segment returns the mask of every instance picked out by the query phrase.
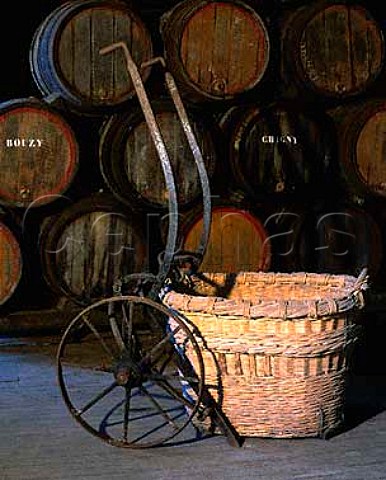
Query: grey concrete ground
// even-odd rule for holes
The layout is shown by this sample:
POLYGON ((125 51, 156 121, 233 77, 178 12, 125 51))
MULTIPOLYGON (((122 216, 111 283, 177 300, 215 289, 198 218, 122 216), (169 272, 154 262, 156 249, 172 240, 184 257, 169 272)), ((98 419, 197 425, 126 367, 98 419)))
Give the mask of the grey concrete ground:
POLYGON ((182 441, 177 437, 171 446, 137 450, 112 447, 90 434, 73 420, 65 406, 56 382, 56 368, 54 362, 55 339, 34 345, 21 340, 3 339, 0 343, 0 480, 69 480, 80 479, 175 480, 248 479, 283 480, 331 479, 338 480, 386 480, 386 378, 376 377, 357 377, 350 402, 349 420, 350 424, 346 431, 328 440, 316 439, 299 439, 287 440, 255 438, 246 440, 242 448, 232 448, 224 436, 218 436, 196 440, 193 429, 186 431, 182 441))

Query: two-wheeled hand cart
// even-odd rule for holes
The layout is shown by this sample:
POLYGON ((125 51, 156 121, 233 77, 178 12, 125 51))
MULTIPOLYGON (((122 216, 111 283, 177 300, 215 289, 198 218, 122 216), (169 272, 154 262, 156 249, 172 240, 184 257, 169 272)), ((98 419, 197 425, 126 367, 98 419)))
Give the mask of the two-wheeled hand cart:
MULTIPOLYGON (((209 236, 211 220, 211 206, 209 182, 203 159, 178 90, 171 74, 165 70, 165 83, 174 103, 199 173, 203 197, 203 228, 199 245, 196 252, 175 251, 178 228, 178 211, 177 194, 172 168, 164 142, 142 81, 140 71, 134 62, 125 43, 119 42, 102 49, 100 54, 106 54, 120 48, 125 55, 128 69, 163 169, 169 200, 169 222, 167 239, 157 275, 148 273, 130 274, 115 283, 113 296, 99 300, 87 306, 69 323, 61 339, 57 354, 57 366, 60 391, 71 414, 87 431, 114 446, 133 448, 155 447, 164 444, 182 432, 189 424, 193 425, 196 418, 210 418, 217 429, 225 435, 231 445, 242 446, 242 440, 210 393, 205 383, 204 365, 196 331, 179 312, 169 308, 161 300, 170 282, 184 281, 187 272, 182 267, 188 260, 196 269, 204 256, 209 236)), ((145 66, 158 62, 165 68, 164 59, 156 57, 145 66)))

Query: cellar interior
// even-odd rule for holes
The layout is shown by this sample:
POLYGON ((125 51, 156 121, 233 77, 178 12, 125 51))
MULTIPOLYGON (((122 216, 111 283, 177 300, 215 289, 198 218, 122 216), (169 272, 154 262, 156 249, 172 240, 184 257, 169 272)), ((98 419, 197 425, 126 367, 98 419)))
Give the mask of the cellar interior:
MULTIPOLYGON (((351 78, 342 78, 342 85, 335 85, 337 73, 332 70, 319 77, 314 56, 306 50, 308 46, 322 49, 320 63, 329 61, 328 51, 335 49, 333 38, 313 39, 311 30, 322 29, 317 12, 335 3, 290 1, 276 2, 249 1, 247 24, 256 21, 262 53, 255 65, 246 52, 241 74, 231 85, 211 72, 211 79, 200 72, 193 85, 184 76, 173 38, 180 32, 179 13, 164 15, 180 2, 126 2, 144 26, 138 45, 144 56, 167 56, 169 70, 173 73, 200 142, 210 181, 212 208, 212 230, 218 234, 202 267, 209 271, 315 272, 356 275, 367 266, 372 284, 367 341, 375 343, 385 330, 382 311, 385 285, 385 196, 383 158, 383 138, 385 81, 383 33, 384 21, 376 2, 354 2, 370 14, 369 20, 359 9, 355 20, 350 61, 358 64, 351 78), (307 41, 300 42, 293 32, 313 13, 316 22, 307 31, 307 41), (367 44, 361 43, 361 28, 367 28, 367 44), (363 55, 368 56, 365 69, 363 55)), ((112 278, 134 271, 157 272, 166 237, 168 221, 168 199, 158 159, 145 125, 142 110, 135 94, 95 108, 91 101, 78 104, 67 94, 57 95, 53 78, 45 78, 45 54, 56 26, 49 16, 65 2, 41 1, 25 4, 21 17, 18 2, 10 3, 10 15, 3 18, 1 50, 6 65, 0 85, 4 119, 18 101, 27 108, 48 109, 47 115, 57 116, 62 153, 50 152, 59 167, 52 175, 61 175, 59 187, 34 166, 23 166, 24 153, 40 147, 38 133, 32 146, 20 145, 20 136, 3 132, 2 159, 12 150, 11 164, 20 161, 15 169, 4 159, 3 182, 20 191, 20 199, 5 190, 1 205, 2 221, 21 250, 14 269, 7 273, 11 287, 5 288, 1 308, 4 333, 28 333, 57 327, 56 312, 68 311, 111 292, 112 278), (113 261, 109 274, 100 263, 102 283, 91 265, 99 242, 113 261), (99 231, 84 233, 93 226, 94 199, 99 197, 101 211, 111 215, 113 226, 107 222, 99 231), (123 175, 125 158, 121 153, 123 137, 132 135, 130 142, 134 188, 123 175), (22 193, 23 174, 30 179, 33 192, 22 193), (134 257, 122 234, 136 242, 134 257), (5 34, 11 18, 14 25, 14 35, 5 34), (139 155, 141 165, 148 164, 143 174, 135 165, 139 155), (149 179, 140 175, 156 176, 153 184, 142 187, 149 179), (90 251, 76 258, 79 246, 90 251), (25 320, 24 312, 30 312, 32 321, 25 320), (68 248, 72 253, 60 255, 68 248)), ((163 134, 171 146, 171 157, 181 163, 174 176, 179 194, 179 246, 194 251, 200 234, 202 199, 194 164, 176 120, 164 80, 164 69, 160 62, 142 71, 148 95, 160 116, 163 134)), ((222 45, 223 54, 217 54, 224 67, 246 45, 222 45)), ((192 71, 205 61, 205 40, 197 41, 197 50, 191 54, 192 71)), ((331 33, 342 21, 338 13, 330 15, 331 33)), ((229 19, 224 12, 223 29, 229 19)), ((252 35, 246 26, 243 36, 252 35)), ((191 35, 198 34, 192 25, 191 35)))
POLYGON ((4 60, 0 85, 0 369, 2 419, 0 433, 0 477, 8 480, 127 479, 227 478, 376 480, 385 479, 386 385, 386 79, 386 19, 382 2, 355 0, 36 0, 29 2, 7 2, 7 13, 0 16, 0 54, 4 60))
MULTIPOLYGON (((206 271, 316 272, 357 276, 367 266, 371 285, 364 323, 365 333, 354 362, 358 370, 385 370, 380 346, 385 332, 386 221, 385 121, 385 21, 378 2, 339 2, 265 1, 223 2, 224 11, 234 9, 215 24, 219 38, 230 21, 245 22, 243 29, 235 30, 233 42, 213 45, 219 74, 203 67, 211 39, 205 35, 211 27, 209 10, 191 27, 184 41, 195 53, 182 65, 175 42, 184 16, 193 2, 173 15, 164 15, 183 2, 144 0, 125 3, 136 16, 139 26, 131 40, 138 42, 138 59, 166 55, 168 69, 173 73, 198 138, 210 177, 213 239, 202 267, 206 271), (345 22, 352 24, 349 74, 344 70, 347 59, 329 51, 334 34, 344 34, 345 22), (324 68, 328 61, 342 62, 342 73, 324 68), (246 47, 236 40, 240 31, 250 41, 246 47), (245 53, 244 64, 235 67, 234 58, 245 53), (188 80, 182 66, 192 68, 188 80), (350 20, 345 17, 348 6, 352 6, 350 20), (301 31, 308 20, 308 26, 300 41, 301 31)), ((61 20, 51 14, 62 5, 77 2, 39 1, 25 3, 21 14, 19 2, 8 3, 9 14, 2 17, 0 49, 4 66, 0 83, 1 113, 4 119, 18 106, 42 115, 42 128, 50 132, 60 148, 43 153, 44 162, 37 167, 25 157, 39 149, 39 132, 26 139, 11 125, 2 131, 1 176, 1 217, 6 243, 11 236, 16 248, 2 254, 8 259, 20 249, 20 257, 12 268, 3 268, 14 284, 3 289, 0 326, 4 335, 30 335, 62 329, 69 313, 112 292, 112 279, 136 271, 157 272, 165 243, 168 221, 168 198, 157 157, 144 122, 140 105, 133 92, 122 100, 119 96, 111 102, 95 101, 97 88, 79 103, 67 92, 55 92, 55 74, 47 70, 50 43, 61 20), (47 176, 45 161, 56 162, 58 181, 47 176), (134 189, 124 172, 128 167, 136 184, 134 189), (11 193, 4 187, 16 185, 11 193), (129 157, 134 164, 124 165, 129 157)), ((202 198, 195 168, 165 87, 163 66, 158 63, 140 70, 176 167, 175 175, 179 198, 180 247, 194 251, 201 231, 202 198)), ((103 90, 103 78, 94 72, 91 80, 103 90)), ((99 36, 90 26, 90 35, 99 36)))

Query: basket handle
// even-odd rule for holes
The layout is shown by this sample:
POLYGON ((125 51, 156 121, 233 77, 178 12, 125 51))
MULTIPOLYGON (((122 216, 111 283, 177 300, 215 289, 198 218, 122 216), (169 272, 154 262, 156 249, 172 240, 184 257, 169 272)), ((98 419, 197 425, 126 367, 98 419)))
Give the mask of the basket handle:
POLYGON ((368 281, 369 277, 368 272, 368 268, 364 267, 361 271, 354 284, 353 290, 352 293, 356 301, 356 303, 359 309, 361 309, 365 307, 365 300, 363 291, 367 289, 368 287, 368 281))
POLYGON ((361 271, 358 277, 357 277, 356 281, 354 285, 355 289, 360 290, 366 289, 368 286, 369 275, 368 274, 368 268, 366 267, 364 267, 361 271))

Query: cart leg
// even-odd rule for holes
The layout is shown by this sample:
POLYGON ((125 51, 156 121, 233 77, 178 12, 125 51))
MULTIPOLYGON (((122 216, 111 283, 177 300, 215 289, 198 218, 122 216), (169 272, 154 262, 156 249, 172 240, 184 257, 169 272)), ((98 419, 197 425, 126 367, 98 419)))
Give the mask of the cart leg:
POLYGON ((216 402, 211 395, 209 391, 205 387, 203 394, 202 403, 210 409, 210 414, 212 417, 214 422, 218 427, 222 433, 226 438, 229 444, 233 447, 242 447, 245 439, 241 436, 239 434, 216 402))

